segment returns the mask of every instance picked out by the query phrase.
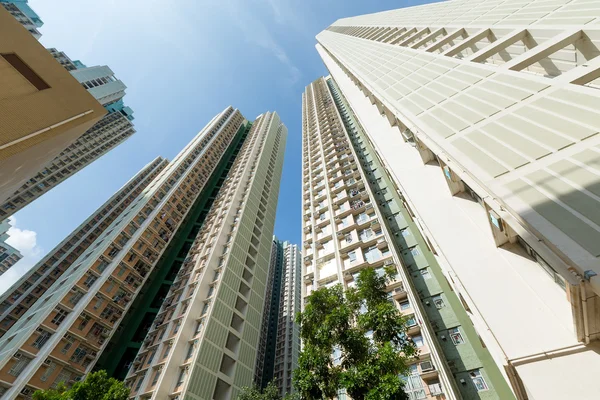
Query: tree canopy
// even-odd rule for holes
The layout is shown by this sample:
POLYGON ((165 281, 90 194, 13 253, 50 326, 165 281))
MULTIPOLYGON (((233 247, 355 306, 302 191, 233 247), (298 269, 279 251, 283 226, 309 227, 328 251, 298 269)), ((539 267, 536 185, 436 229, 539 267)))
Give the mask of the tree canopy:
POLYGON ((93 372, 87 375, 85 380, 75 383, 69 390, 64 384, 60 384, 56 389, 40 390, 35 392, 33 396, 33 400, 128 400, 130 391, 123 382, 113 378, 109 378, 105 370, 104 371, 93 372))
POLYGON ((341 285, 320 288, 307 297, 304 311, 298 314, 297 321, 301 327, 301 336, 304 346, 299 358, 299 366, 294 373, 294 385, 304 400, 331 399, 342 389, 355 400, 388 400, 407 399, 400 376, 407 372, 408 360, 418 354, 416 348, 406 333, 406 319, 388 299, 385 282, 397 272, 390 268, 381 276, 372 267, 361 271, 356 280, 356 287, 344 291, 341 285))
MULTIPOLYGON (((237 400, 282 400, 277 387, 272 380, 262 391, 256 386, 243 388, 241 393, 237 400)), ((289 394, 282 399, 285 400, 299 400, 298 396, 289 394)))

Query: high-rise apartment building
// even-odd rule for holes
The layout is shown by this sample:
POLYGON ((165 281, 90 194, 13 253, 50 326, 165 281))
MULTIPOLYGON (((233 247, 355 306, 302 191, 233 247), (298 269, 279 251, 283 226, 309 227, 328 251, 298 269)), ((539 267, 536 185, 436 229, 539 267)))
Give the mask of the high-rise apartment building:
MULTIPOLYGON (((18 23, 4 8, 0 8, 0 36, 11 39, 0 42, 0 85, 3 89, 0 95, 0 117, 2 121, 0 128, 0 203, 2 203, 24 183, 103 117, 106 111, 65 69, 61 67, 39 43, 20 27, 18 23)), ((7 215, 1 215, 0 219, 6 219, 7 215)))
POLYGON ((63 274, 76 259, 88 249, 103 232, 112 224, 167 165, 168 161, 158 157, 146 166, 126 183, 110 198, 93 213, 68 236, 0 296, 0 337, 16 323, 35 302, 44 296, 46 292, 63 274))
POLYGON ((79 68, 83 68, 87 67, 79 61, 74 61, 65 53, 54 48, 48 48, 48 50, 51 54, 67 71, 71 71, 75 70, 79 68))
POLYGON ((189 394, 206 391, 224 399, 252 381, 267 269, 286 131, 276 114, 265 113, 250 125, 238 110, 229 107, 214 118, 142 191, 79 256, 65 264, 66 269, 44 292, 43 296, 25 311, 0 339, 0 393, 10 398, 26 398, 36 389, 77 381, 100 361, 100 367, 112 368, 127 360, 135 334, 143 336, 151 329, 140 350, 140 357, 157 354, 140 364, 133 353, 130 378, 134 395, 174 396, 183 391, 189 394), (146 315, 151 315, 150 326, 144 325, 146 315), (191 364, 192 355, 200 359, 191 364), (220 351, 222 358, 214 358, 220 351))
MULTIPOLYGON (((73 61, 63 52, 51 47, 48 50, 53 58, 59 62, 96 100, 102 104, 108 113, 92 127, 64 145, 60 154, 50 153, 52 156, 39 163, 31 162, 28 169, 16 168, 22 173, 28 175, 14 177, 19 179, 22 185, 3 188, 0 197, 0 218, 7 218, 21 209, 118 145, 135 133, 132 122, 134 112, 122 102, 126 87, 122 81, 116 79, 111 69, 106 66, 87 67, 79 61, 73 61)), ((0 0, 4 7, 38 39, 40 33, 35 29, 43 24, 39 17, 29 6, 26 0, 0 0)), ((49 86, 42 79, 38 84, 44 83, 43 87, 49 86)), ((43 132, 52 128, 50 124, 51 128, 44 127, 43 132)))
POLYGON ((92 127, 67 147, 55 158, 38 169, 25 183, 0 205, 0 218, 6 218, 15 213, 58 185, 126 140, 136 132, 132 122, 134 118, 132 109, 124 105, 123 99, 126 87, 123 82, 117 79, 111 69, 106 66, 87 67, 78 61, 73 61, 64 53, 52 48, 48 52, 102 104, 108 113, 92 127))
POLYGON ((265 298, 259 343, 257 354, 254 382, 256 386, 263 389, 272 381, 273 377, 276 344, 277 338, 277 325, 279 313, 279 303, 281 292, 281 279, 283 267, 283 249, 280 242, 273 236, 269 265, 269 269, 266 287, 265 298))
POLYGON ((478 390, 485 390, 489 399, 513 399, 509 388, 487 350, 482 344, 457 296, 446 280, 432 250, 422 236, 395 187, 391 176, 381 163, 355 116, 333 80, 321 78, 307 87, 303 97, 303 189, 304 211, 303 242, 304 248, 302 296, 306 297, 318 288, 341 284, 346 288, 353 287, 360 269, 370 267, 382 274, 386 268, 395 268, 396 276, 388 282, 389 298, 408 319, 408 334, 419 350, 418 358, 411 363, 405 389, 411 399, 438 398, 443 395, 445 399, 478 398, 478 390))
POLYGON ((7 243, 6 244, 6 240, 10 237, 7 233, 11 226, 9 220, 0 221, 0 276, 5 272, 17 262, 22 258, 22 254, 16 249, 7 243))
POLYGON ((295 392, 292 385, 292 373, 297 368, 300 349, 300 336, 299 327, 295 320, 296 315, 301 309, 301 276, 302 270, 300 249, 287 241, 281 241, 274 237, 272 246, 261 333, 255 373, 255 381, 258 386, 263 388, 273 380, 282 395, 295 392))
POLYGON ((39 28, 43 25, 43 21, 41 19, 29 5, 27 0, 0 0, 0 4, 20 23, 37 39, 41 38, 41 34, 37 28, 39 28))
MULTIPOLYGON (((429 262, 441 266, 440 282, 447 282, 459 298, 486 348, 518 399, 596 399, 598 388, 595 372, 600 368, 597 339, 600 335, 600 261, 600 191, 600 125, 598 79, 600 75, 599 36, 600 9, 589 2, 507 1, 456 0, 339 20, 317 36, 317 49, 332 76, 331 83, 346 101, 364 133, 363 146, 368 148, 378 171, 365 178, 377 184, 381 174, 389 175, 394 186, 387 188, 387 194, 400 197, 416 229, 413 234, 422 236, 428 245, 417 253, 432 252, 429 262)), ((479 398, 486 398, 490 385, 485 372, 457 382, 458 388, 477 386, 479 398)), ((430 310, 439 303, 424 290, 415 301, 430 310)), ((450 344, 454 337, 438 328, 432 331, 442 346, 450 344)), ((405 260, 404 265, 411 268, 415 264, 405 260)))
POLYGON ((301 310, 301 284, 302 274, 301 253, 297 245, 286 242, 282 242, 284 264, 281 279, 281 291, 279 304, 277 328, 277 339, 276 344, 273 376, 282 396, 295 391, 293 387, 293 371, 297 368, 300 349, 300 328, 295 320, 296 316, 301 310))
POLYGON ((181 269, 170 288, 126 378, 136 399, 190 398, 211 399, 236 399, 241 388, 252 384, 259 342, 272 238, 287 130, 276 113, 264 113, 254 121, 200 229, 182 254, 181 269))

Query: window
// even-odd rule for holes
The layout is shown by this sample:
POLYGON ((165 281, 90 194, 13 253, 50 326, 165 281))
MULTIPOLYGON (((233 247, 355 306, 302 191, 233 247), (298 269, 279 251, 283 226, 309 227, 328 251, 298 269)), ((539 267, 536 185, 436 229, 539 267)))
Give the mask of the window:
POLYGON ((195 342, 189 345, 188 350, 186 355, 185 360, 187 360, 191 358, 193 354, 195 342))
POLYGON ((81 346, 77 348, 76 348, 72 356, 71 355, 70 361, 79 364, 82 360, 87 354, 89 350, 85 347, 81 346))
POLYGON ((138 380, 135 387, 136 388, 133 390, 137 392, 140 388, 144 379, 144 376, 141 376, 138 380))
POLYGON ((168 344, 164 351, 163 350, 163 354, 162 359, 164 360, 168 356, 172 346, 171 344, 168 344))
POLYGON ((185 369, 181 369, 179 375, 177 382, 175 386, 178 387, 182 385, 185 379, 186 375, 186 371, 185 369))
POLYGON ((431 279, 431 275, 428 269, 427 268, 423 268, 425 269, 420 270, 420 273, 423 278, 424 279, 429 280, 427 279, 431 279))
POLYGON ((481 373, 479 369, 475 369, 477 370, 470 371, 469 374, 473 383, 478 391, 481 391, 488 390, 488 387, 484 378, 481 373))
POLYGON ((72 375, 73 374, 69 371, 65 369, 61 370, 57 377, 51 386, 51 388, 55 388, 57 387, 59 383, 67 383, 70 379, 72 375))
POLYGON ((400 302, 400 308, 401 310, 405 310, 410 308, 410 304, 409 301, 402 301, 404 302, 400 302))
POLYGON ((350 261, 351 262, 352 262, 356 261, 357 257, 356 256, 356 252, 352 251, 353 252, 349 252, 348 254, 350 261))
POLYGON ((87 325, 90 320, 90 318, 89 316, 84 314, 83 316, 82 314, 82 318, 77 328, 79 329, 77 330, 83 330, 87 325))
POLYGON ((210 304, 209 303, 205 303, 202 311, 201 316, 203 316, 207 314, 210 304))
POLYGON ((51 321, 51 323, 56 325, 59 326, 64 320, 68 314, 68 312, 64 310, 60 309, 58 309, 57 313, 51 321))
POLYGON ((94 275, 88 275, 86 279, 83 284, 85 287, 90 288, 97 279, 94 275))
POLYGON ((37 349, 41 349, 51 336, 52 335, 49 331, 42 330, 38 337, 37 338, 32 345, 33 347, 37 349))
POLYGON ((422 380, 418 373, 414 373, 412 368, 408 367, 410 368, 410 376, 401 376, 401 378, 405 383, 404 390, 410 400, 417 400, 426 399, 427 397, 422 380))
POLYGON ((160 376, 161 371, 160 370, 156 370, 153 377, 151 385, 153 386, 157 383, 160 376))
POLYGON ((44 373, 40 378, 40 380, 44 382, 52 375, 55 370, 57 366, 57 365, 55 362, 51 361, 49 365, 44 372, 44 373))
POLYGON ((199 334, 202 328, 204 320, 202 318, 201 320, 197 322, 196 328, 195 330, 195 334, 199 334))
POLYGON ((456 328, 452 328, 448 330, 448 332, 451 338, 452 342, 456 345, 457 345, 465 343, 459 328, 457 326, 456 328))
POLYGON ((6 61, 25 78, 38 90, 43 90, 51 87, 38 75, 17 55, 13 53, 9 53, 7 54, 1 54, 1 57, 6 61))
POLYGON ((31 361, 32 360, 22 355, 21 356, 18 360, 12 367, 9 372, 10 375, 17 377, 22 373, 31 361))
POLYGON ((79 291, 76 291, 73 295, 70 300, 69 299, 70 304, 75 305, 80 301, 84 294, 79 291))
POLYGON ((98 310, 102 305, 104 301, 102 298, 97 297, 94 306, 93 305, 94 310, 98 310))
POLYGON ((422 336, 418 335, 420 336, 414 336, 411 338, 414 343, 416 346, 417 347, 422 347, 424 344, 422 336))
POLYGON ((441 309, 441 308, 445 307, 445 305, 444 301, 441 296, 442 295, 435 295, 437 296, 432 296, 432 300, 434 304, 437 309, 441 309))
POLYGON ((65 344, 61 350, 62 355, 63 354, 66 354, 70 348, 71 348, 74 343, 75 340, 73 336, 67 334, 64 338, 65 342, 65 344))

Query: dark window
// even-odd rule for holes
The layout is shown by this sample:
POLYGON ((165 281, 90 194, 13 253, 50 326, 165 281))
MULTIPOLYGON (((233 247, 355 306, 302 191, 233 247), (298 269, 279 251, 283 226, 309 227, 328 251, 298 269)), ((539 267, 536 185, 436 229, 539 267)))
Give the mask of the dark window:
POLYGON ((23 61, 20 57, 13 53, 0 55, 14 68, 24 77, 35 87, 39 90, 43 90, 51 87, 38 75, 26 64, 23 61))

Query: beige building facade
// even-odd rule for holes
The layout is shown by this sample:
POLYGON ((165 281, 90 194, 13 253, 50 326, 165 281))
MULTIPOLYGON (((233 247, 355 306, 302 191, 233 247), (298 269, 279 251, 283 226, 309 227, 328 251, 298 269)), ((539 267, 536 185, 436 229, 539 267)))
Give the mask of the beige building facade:
POLYGON ((91 370, 148 278, 209 178, 224 152, 246 122, 239 111, 229 107, 213 118, 210 122, 154 179, 87 248, 84 252, 66 265, 66 271, 45 290, 44 295, 24 312, 0 339, 0 392, 6 399, 29 398, 35 390, 54 387, 61 382, 71 384, 79 380, 91 370))
POLYGON ((0 127, 0 202, 12 194, 43 165, 50 161, 105 115, 105 110, 37 41, 4 8, 0 8, 0 35, 4 38, 0 46, 0 85, 3 89, 0 95, 0 119, 2 123, 0 127))
POLYGON ((258 116, 248 129, 247 136, 196 237, 127 375, 126 382, 132 389, 132 399, 237 399, 242 387, 252 386, 258 349, 272 240, 287 132, 277 113, 268 112, 258 116))
POLYGON ((427 240, 453 289, 458 293, 474 325, 518 399, 595 399, 600 389, 594 373, 600 369, 597 340, 600 334, 599 279, 600 207, 597 187, 600 180, 600 125, 598 81, 600 74, 599 32, 600 10, 594 1, 492 1, 454 0, 339 20, 317 36, 317 50, 361 124, 385 169, 390 173, 422 234, 427 240))
POLYGON ((167 160, 157 157, 133 177, 117 192, 101 206, 77 228, 0 296, 0 337, 4 335, 25 313, 32 306, 45 295, 47 291, 68 269, 70 265, 92 245, 95 241, 127 208, 168 164, 167 160))

